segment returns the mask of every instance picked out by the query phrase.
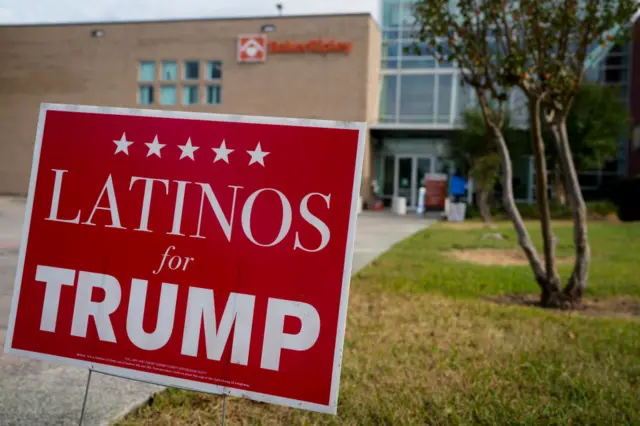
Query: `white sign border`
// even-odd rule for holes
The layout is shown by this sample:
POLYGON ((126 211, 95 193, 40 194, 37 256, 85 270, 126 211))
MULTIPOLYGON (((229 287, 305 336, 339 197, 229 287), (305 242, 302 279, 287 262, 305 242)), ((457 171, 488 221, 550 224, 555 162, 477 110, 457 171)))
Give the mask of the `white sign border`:
POLYGON ((26 207, 10 314, 5 340, 5 353, 28 357, 34 359, 91 369, 97 372, 169 387, 174 387, 214 394, 227 395, 323 413, 337 414, 338 397, 344 342, 357 217, 357 207, 360 190, 367 134, 367 122, 333 121, 325 120, 220 114, 193 112, 62 104, 52 104, 42 103, 40 109, 26 207), (342 282, 329 403, 326 405, 239 389, 161 375, 70 358, 17 349, 12 348, 14 330, 22 279, 38 173, 41 147, 47 111, 62 111, 114 115, 118 115, 188 119, 195 120, 327 128, 358 130, 358 141, 349 222, 342 282))

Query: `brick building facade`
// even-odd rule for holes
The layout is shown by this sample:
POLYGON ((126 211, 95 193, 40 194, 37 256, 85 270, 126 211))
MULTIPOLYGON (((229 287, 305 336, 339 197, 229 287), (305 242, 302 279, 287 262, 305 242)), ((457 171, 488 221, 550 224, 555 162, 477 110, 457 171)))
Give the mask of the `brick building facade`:
MULTIPOLYGON (((376 120, 379 87, 380 33, 378 26, 367 13, 342 15, 149 22, 6 26, 0 27, 0 146, 0 193, 24 194, 27 190, 39 106, 41 102, 197 111, 206 112, 372 122, 376 120), (256 35, 266 37, 267 43, 277 43, 280 48, 267 53, 265 61, 239 62, 238 43, 240 35, 256 35)), ((370 197, 371 151, 368 144, 363 175, 363 197, 370 197)))

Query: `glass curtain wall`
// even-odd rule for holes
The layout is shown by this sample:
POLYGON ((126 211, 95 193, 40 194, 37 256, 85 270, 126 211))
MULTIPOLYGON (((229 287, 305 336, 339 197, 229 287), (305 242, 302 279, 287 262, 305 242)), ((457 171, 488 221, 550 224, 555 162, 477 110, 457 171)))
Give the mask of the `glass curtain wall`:
MULTIPOLYGON (((415 36, 415 19, 412 12, 414 0, 382 0, 382 28, 383 34, 381 67, 382 71, 379 122, 383 124, 420 124, 436 127, 449 128, 460 124, 460 113, 465 109, 477 106, 472 90, 461 86, 459 73, 455 64, 445 63, 438 64, 433 57, 426 54, 426 44, 420 44, 415 36)), ((608 84, 619 84, 625 100, 628 95, 628 47, 613 49, 601 63, 593 67, 588 76, 592 80, 608 84)), ((517 127, 526 127, 528 123, 528 115, 526 109, 526 99, 519 89, 513 89, 509 99, 509 107, 512 123, 517 127)))
POLYGON ((394 123, 411 124, 440 125, 445 128, 454 125, 460 112, 457 93, 461 91, 457 71, 454 64, 438 64, 432 56, 428 55, 425 43, 419 44, 415 34, 415 19, 412 12, 413 0, 382 0, 382 23, 383 37, 381 70, 382 76, 379 123, 394 123))

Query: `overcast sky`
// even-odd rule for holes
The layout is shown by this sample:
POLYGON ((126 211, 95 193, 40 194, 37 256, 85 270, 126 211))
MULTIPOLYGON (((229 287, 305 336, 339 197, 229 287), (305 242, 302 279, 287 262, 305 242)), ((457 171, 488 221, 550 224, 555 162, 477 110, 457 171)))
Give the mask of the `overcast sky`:
POLYGON ((149 20, 179 18, 225 17, 274 15, 277 13, 275 4, 279 1, 284 5, 283 13, 287 15, 354 12, 369 12, 378 18, 379 0, 0 0, 0 24, 59 22, 134 20, 149 20))

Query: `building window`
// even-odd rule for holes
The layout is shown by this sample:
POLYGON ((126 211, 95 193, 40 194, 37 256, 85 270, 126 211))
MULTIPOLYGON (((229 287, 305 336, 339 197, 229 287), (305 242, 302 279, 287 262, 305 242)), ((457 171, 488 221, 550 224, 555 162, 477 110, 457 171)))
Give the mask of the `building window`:
POLYGON ((183 104, 186 105, 191 105, 198 104, 199 102, 198 95, 199 93, 198 86, 184 86, 183 89, 183 104))
POLYGON ((184 66, 184 79, 187 80, 198 80, 199 78, 199 61, 185 61, 184 66))
POLYGON ((207 87, 206 92, 206 100, 207 104, 212 105, 216 105, 221 103, 221 87, 218 85, 211 85, 207 87))
POLYGON ((423 75, 400 75, 400 93, 399 118, 402 123, 430 124, 434 122, 435 110, 435 74, 427 74, 423 75))
POLYGON ((384 157, 382 187, 382 195, 385 196, 392 197, 394 192, 394 176, 395 160, 395 156, 391 155, 385 155, 384 157))
POLYGON ((139 87, 139 98, 138 100, 139 104, 144 105, 150 105, 154 103, 154 90, 153 86, 148 85, 144 85, 139 87))
POLYGON ((177 102, 177 90, 176 86, 162 86, 160 96, 160 104, 165 105, 175 105, 177 102))
POLYGON ((217 80, 222 78, 222 62, 220 61, 209 61, 207 64, 207 79, 212 80, 217 80))
POLYGON ((385 75, 383 80, 382 89, 380 100, 380 120, 385 123, 397 121, 396 101, 397 99, 397 81, 398 79, 396 75, 385 75))
POLYGON ((162 66, 162 74, 161 79, 165 81, 173 81, 177 80, 177 76, 178 72, 177 62, 173 61, 163 61, 162 66))
POLYGON ((392 41, 383 42, 382 47, 382 54, 383 60, 385 59, 393 61, 398 61, 400 54, 400 46, 397 40, 390 40, 392 41))
POLYGON ((156 79, 155 70, 155 62, 147 61, 141 61, 139 68, 139 81, 153 81, 156 79))
POLYGON ((462 83, 463 84, 455 83, 458 84, 457 91, 457 100, 456 98, 457 106, 456 116, 455 119, 457 124, 461 123, 462 114, 469 109, 473 109, 478 107, 478 105, 475 94, 475 90, 470 86, 466 84, 462 83))
POLYGON ((436 121, 439 124, 449 124, 451 121, 451 107, 453 83, 453 74, 441 74, 437 76, 438 78, 437 114, 436 121))
POLYGON ((382 21, 382 25, 385 27, 391 27, 399 25, 401 21, 401 14, 402 10, 396 1, 383 0, 382 21))

